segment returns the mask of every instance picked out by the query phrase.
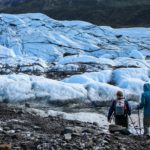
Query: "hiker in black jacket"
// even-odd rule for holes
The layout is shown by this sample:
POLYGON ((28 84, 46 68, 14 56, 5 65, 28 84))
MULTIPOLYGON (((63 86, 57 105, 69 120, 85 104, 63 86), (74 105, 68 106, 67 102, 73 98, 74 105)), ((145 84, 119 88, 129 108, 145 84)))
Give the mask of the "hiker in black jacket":
POLYGON ((116 95, 117 97, 117 98, 115 101, 114 99, 109 110, 108 117, 108 122, 111 122, 111 118, 114 113, 115 120, 115 124, 117 125, 120 125, 124 127, 128 128, 128 115, 131 115, 131 109, 129 103, 125 100, 123 96, 123 92, 122 91, 118 91, 116 95))

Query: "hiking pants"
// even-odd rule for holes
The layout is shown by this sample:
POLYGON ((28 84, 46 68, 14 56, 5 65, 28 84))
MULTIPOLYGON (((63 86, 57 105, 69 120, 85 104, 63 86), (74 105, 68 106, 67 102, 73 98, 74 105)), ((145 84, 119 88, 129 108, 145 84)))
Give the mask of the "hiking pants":
POLYGON ((144 135, 149 135, 150 133, 149 129, 150 127, 150 116, 144 116, 143 121, 144 131, 144 135))
POLYGON ((128 116, 126 115, 116 115, 115 118, 115 124, 118 125, 128 128, 128 116))

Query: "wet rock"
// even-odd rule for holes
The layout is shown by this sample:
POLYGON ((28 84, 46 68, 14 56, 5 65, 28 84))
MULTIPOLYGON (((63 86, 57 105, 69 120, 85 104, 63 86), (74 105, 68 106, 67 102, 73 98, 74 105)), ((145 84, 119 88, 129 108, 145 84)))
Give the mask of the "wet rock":
POLYGON ((72 137, 80 137, 82 135, 79 133, 72 133, 72 137))
POLYGON ((30 104, 29 103, 25 103, 25 107, 28 108, 30 108, 30 104))
POLYGON ((130 133, 127 128, 117 125, 109 125, 109 130, 111 133, 115 133, 118 132, 125 135, 129 135, 130 133))
POLYGON ((86 148, 93 148, 93 142, 90 138, 89 143, 88 141, 85 145, 86 148))
POLYGON ((33 129, 36 130, 40 130, 42 128, 38 126, 33 126, 33 129))
POLYGON ((0 128, 0 132, 3 132, 3 128, 1 126, 0 128))
POLYGON ((72 135, 69 133, 65 134, 64 135, 65 140, 71 140, 72 139, 72 135))
POLYGON ((82 127, 76 126, 74 127, 66 127, 65 130, 60 134, 69 134, 67 133, 73 134, 71 135, 75 137, 76 136, 81 136, 82 130, 83 130, 82 127))
POLYGON ((22 110, 18 110, 16 113, 19 115, 25 114, 23 113, 25 112, 21 109, 22 110))
POLYGON ((18 146, 19 147, 14 147, 15 150, 20 150, 22 148, 18 146))
POLYGON ((82 133, 85 133, 83 132, 88 133, 94 133, 94 130, 89 128, 85 128, 87 129, 83 129, 82 133))
POLYGON ((105 140, 103 140, 103 145, 105 145, 109 144, 109 142, 105 140))
POLYGON ((110 142, 110 138, 108 137, 106 137, 103 139, 109 143, 110 142))
POLYGON ((117 145, 118 150, 126 150, 122 144, 118 144, 118 147, 117 145))
POLYGON ((15 139, 19 140, 21 136, 20 134, 13 134, 12 133, 11 138, 17 140, 15 139))
POLYGON ((120 133, 124 135, 130 135, 131 134, 129 130, 127 129, 122 129, 124 130, 120 130, 120 133))
POLYGON ((44 143, 42 144, 37 146, 37 150, 46 150, 47 148, 47 150, 51 148, 51 144, 49 143, 44 143))
POLYGON ((99 127, 99 124, 97 122, 93 122, 93 125, 99 127))
POLYGON ((62 131, 62 135, 63 134, 73 133, 74 128, 72 127, 67 127, 63 130, 65 131, 62 131))
POLYGON ((20 146, 25 150, 27 150, 27 143, 26 142, 22 142, 21 144, 20 142, 20 146))
POLYGON ((11 130, 7 131, 8 134, 12 134, 15 133, 15 130, 11 130))
POLYGON ((79 133, 81 133, 83 131, 83 127, 79 126, 75 126, 74 128, 74 132, 79 133))
POLYGON ((12 130, 8 127, 4 127, 3 129, 6 131, 12 130))

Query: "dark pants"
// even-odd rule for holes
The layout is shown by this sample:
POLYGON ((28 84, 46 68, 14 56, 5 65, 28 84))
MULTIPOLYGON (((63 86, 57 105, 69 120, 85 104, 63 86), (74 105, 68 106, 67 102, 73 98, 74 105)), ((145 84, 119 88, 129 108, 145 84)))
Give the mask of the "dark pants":
POLYGON ((144 116, 143 121, 144 129, 144 133, 145 135, 149 135, 150 133, 149 129, 150 127, 150 116, 144 116))
POLYGON ((126 115, 116 115, 115 118, 115 124, 118 125, 128 128, 128 116, 126 115))

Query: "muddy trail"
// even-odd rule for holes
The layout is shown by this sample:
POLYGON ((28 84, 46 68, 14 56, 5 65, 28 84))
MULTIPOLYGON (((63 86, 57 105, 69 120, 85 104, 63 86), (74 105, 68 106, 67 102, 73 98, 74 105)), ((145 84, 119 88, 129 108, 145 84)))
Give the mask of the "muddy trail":
POLYGON ((12 105, 1 103, 0 106, 0 149, 5 150, 9 149, 16 150, 146 150, 150 149, 150 140, 146 137, 139 137, 131 134, 129 135, 124 135, 118 132, 112 133, 114 134, 108 132, 104 132, 102 128, 99 127, 97 123, 88 123, 77 121, 66 120, 61 117, 63 116, 52 117, 54 116, 42 117, 33 113, 27 111, 25 107, 23 108, 17 107, 16 105, 12 105))

